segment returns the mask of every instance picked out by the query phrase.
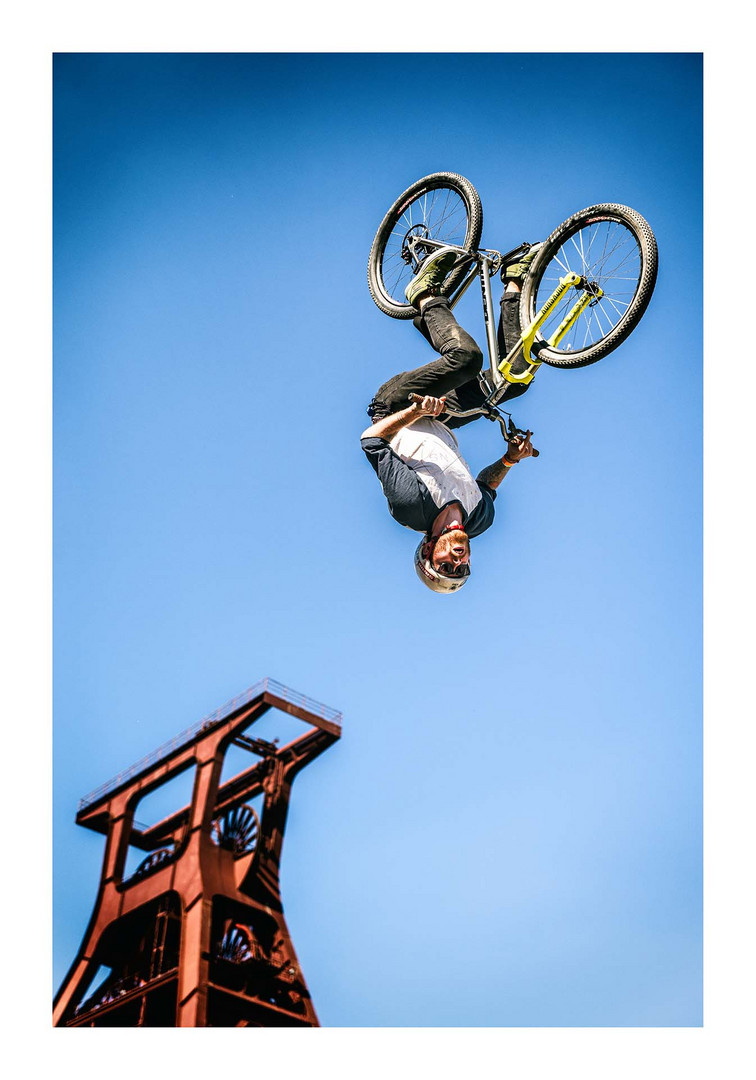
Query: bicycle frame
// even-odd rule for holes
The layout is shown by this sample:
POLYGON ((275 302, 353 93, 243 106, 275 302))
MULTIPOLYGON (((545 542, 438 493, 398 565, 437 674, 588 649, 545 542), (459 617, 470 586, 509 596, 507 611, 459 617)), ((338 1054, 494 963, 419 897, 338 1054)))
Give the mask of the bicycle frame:
MULTIPOLYGON (((504 254, 486 249, 469 253, 460 247, 456 249, 460 256, 457 267, 469 262, 470 266, 462 280, 449 297, 450 308, 454 308, 477 276, 480 280, 481 296, 489 362, 488 371, 478 377, 487 397, 482 406, 453 414, 462 417, 485 415, 490 419, 499 421, 506 439, 505 423, 498 412, 497 406, 503 401, 509 386, 530 383, 541 364, 537 354, 545 347, 556 347, 586 307, 604 294, 600 287, 571 272, 559 279, 559 284, 528 326, 522 330, 520 337, 508 354, 503 358, 499 355, 491 288, 491 273, 522 256, 533 245, 523 244, 504 254), (548 340, 536 341, 537 332, 554 307, 572 287, 583 292, 548 340), (520 352, 528 366, 524 372, 516 374, 512 371, 512 363, 520 352)), ((408 246, 413 259, 420 263, 421 255, 413 250, 417 247, 426 254, 444 245, 429 238, 409 238, 408 246)))

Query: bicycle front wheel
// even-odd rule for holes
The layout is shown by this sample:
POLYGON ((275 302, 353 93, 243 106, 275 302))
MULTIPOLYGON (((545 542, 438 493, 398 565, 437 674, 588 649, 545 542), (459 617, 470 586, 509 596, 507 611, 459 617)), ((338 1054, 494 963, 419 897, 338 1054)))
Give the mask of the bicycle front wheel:
MULTIPOLYGON (((541 348, 539 359, 553 366, 577 368, 594 363, 613 351, 636 327, 647 307, 656 282, 658 257, 656 240, 650 227, 643 217, 631 208, 614 204, 594 205, 575 214, 557 228, 543 244, 523 285, 520 312, 523 329, 531 322, 552 294, 565 274, 575 272, 604 293, 583 310, 573 325, 556 345, 541 348)), ((549 340, 578 299, 578 294, 570 288, 540 326, 536 341, 549 340)))
MULTIPOLYGON (((439 172, 422 178, 401 194, 384 217, 373 241, 368 262, 368 284, 374 303, 386 314, 399 319, 408 319, 417 315, 417 309, 407 303, 404 290, 414 275, 408 257, 406 242, 410 237, 431 239, 441 243, 463 247, 467 251, 475 250, 480 242, 482 230, 482 206, 477 191, 467 179, 455 173, 439 172)), ((462 278, 466 268, 462 267, 449 275, 440 291, 447 296, 462 278)))

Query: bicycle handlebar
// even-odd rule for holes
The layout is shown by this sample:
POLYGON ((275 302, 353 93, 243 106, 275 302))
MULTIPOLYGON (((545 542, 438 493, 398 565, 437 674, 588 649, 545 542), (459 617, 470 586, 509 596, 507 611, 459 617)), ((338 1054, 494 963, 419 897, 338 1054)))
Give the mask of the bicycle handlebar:
MULTIPOLYGON (((463 411, 447 408, 443 410, 450 416, 459 417, 484 416, 488 419, 498 421, 505 441, 509 443, 509 434, 526 434, 525 432, 511 424, 512 430, 508 433, 503 418, 496 409, 489 406, 488 408, 478 407, 463 411)), ((421 403, 424 397, 415 393, 410 393, 407 398, 414 403, 421 403)), ((532 448, 532 457, 538 457, 540 453, 537 449, 532 448)))

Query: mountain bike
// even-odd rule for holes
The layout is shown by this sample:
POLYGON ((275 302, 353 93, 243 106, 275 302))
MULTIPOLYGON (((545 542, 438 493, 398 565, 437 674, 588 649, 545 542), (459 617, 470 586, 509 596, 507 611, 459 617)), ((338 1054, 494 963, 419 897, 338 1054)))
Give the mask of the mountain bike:
POLYGON ((381 311, 396 319, 412 319, 420 313, 406 301, 404 290, 424 259, 440 246, 458 248, 458 258, 440 289, 453 308, 477 277, 480 285, 489 364, 478 377, 486 399, 480 406, 454 415, 465 417, 481 415, 500 423, 505 440, 520 431, 499 406, 518 385, 528 387, 542 363, 561 368, 580 368, 600 360, 617 348, 638 324, 649 303, 656 282, 658 254, 655 236, 645 219, 633 209, 619 204, 596 204, 570 216, 541 243, 524 242, 507 252, 479 247, 483 220, 481 199, 470 181, 456 173, 438 172, 418 180, 399 196, 386 214, 373 240, 368 263, 368 284, 372 298, 381 311), (522 287, 520 302, 521 337, 505 356, 499 355, 490 281, 495 274, 536 248, 536 252, 522 287))

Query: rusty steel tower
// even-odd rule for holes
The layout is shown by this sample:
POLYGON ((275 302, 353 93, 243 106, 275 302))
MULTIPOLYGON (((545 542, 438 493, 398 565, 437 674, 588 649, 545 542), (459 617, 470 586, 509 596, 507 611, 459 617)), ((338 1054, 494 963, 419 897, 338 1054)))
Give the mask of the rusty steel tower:
POLYGON ((54 1026, 318 1026, 318 1021, 285 923, 279 885, 279 866, 292 783, 297 773, 341 736, 340 714, 266 678, 79 802, 76 822, 107 837, 100 883, 94 910, 77 955, 54 1000, 54 1026), (186 770, 193 770, 191 802, 150 827, 139 826, 135 814, 142 799, 186 770), (244 733, 271 708, 308 723, 308 730, 283 746, 244 733), (250 766, 221 784, 224 759, 231 745, 249 752, 255 760, 250 766), (130 874, 124 873, 130 848, 147 854, 130 874))

